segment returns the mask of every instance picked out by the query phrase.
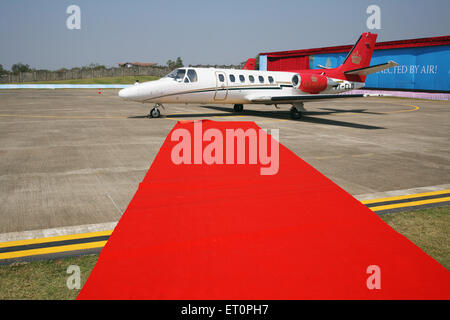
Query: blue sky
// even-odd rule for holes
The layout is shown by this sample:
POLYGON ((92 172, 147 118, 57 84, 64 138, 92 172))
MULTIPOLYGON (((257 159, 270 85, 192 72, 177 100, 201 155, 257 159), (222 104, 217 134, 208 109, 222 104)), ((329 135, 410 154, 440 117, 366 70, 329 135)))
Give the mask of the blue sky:
POLYGON ((191 1, 129 0, 125 1, 103 0, 1 0, 0 5, 0 64, 9 69, 13 63, 22 62, 39 69, 54 69, 87 65, 91 62, 114 66, 123 61, 157 62, 164 65, 167 60, 181 56, 185 64, 237 64, 261 52, 350 44, 356 41, 360 33, 367 31, 366 21, 368 16, 365 9, 373 3, 381 8, 381 29, 373 31, 379 34, 378 41, 384 41, 446 35, 450 34, 450 0, 417 1, 413 0, 337 0, 330 1, 294 0, 277 1, 255 0, 226 1, 206 0, 191 1), (69 30, 66 26, 67 15, 66 8, 73 3, 81 8, 81 30, 69 30))

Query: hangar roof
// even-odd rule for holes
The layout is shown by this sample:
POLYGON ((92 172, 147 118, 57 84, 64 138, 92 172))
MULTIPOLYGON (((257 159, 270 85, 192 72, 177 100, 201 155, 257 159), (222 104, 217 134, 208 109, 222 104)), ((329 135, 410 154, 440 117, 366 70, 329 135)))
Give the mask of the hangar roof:
MULTIPOLYGON (((382 42, 376 43, 375 50, 390 49, 404 48, 413 47, 436 46, 443 45, 450 45, 450 35, 445 36, 412 39, 391 41, 382 42)), ((305 56, 322 53, 331 53, 348 52, 354 45, 344 45, 342 46, 327 47, 317 48, 285 51, 260 53, 259 55, 265 55, 269 57, 275 57, 279 58, 284 57, 305 56)))
POLYGON ((153 66, 157 64, 158 63, 151 63, 135 62, 118 62, 119 66, 123 67, 124 66, 130 65, 131 66, 140 66, 144 67, 153 66))

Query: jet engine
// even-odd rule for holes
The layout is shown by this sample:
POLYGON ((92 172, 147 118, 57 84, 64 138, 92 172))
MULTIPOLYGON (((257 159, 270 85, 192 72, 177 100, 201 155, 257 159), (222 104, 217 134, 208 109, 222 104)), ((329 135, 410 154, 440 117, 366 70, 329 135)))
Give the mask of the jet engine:
POLYGON ((334 81, 323 75, 309 74, 295 74, 292 78, 292 83, 293 87, 307 93, 313 94, 317 94, 327 89, 338 85, 338 83, 334 81))

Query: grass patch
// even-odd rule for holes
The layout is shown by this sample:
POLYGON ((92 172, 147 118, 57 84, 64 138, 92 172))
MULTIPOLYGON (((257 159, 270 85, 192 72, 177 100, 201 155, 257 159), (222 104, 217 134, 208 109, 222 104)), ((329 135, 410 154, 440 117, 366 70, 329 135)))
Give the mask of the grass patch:
POLYGON ((15 84, 134 84, 138 79, 141 83, 143 82, 156 80, 161 78, 154 76, 125 76, 121 77, 111 77, 83 79, 60 80, 56 81, 46 81, 34 82, 12 83, 15 84))
POLYGON ((68 289, 66 282, 68 278, 71 274, 67 274, 67 268, 71 265, 79 265, 81 274, 81 289, 96 263, 98 258, 98 254, 92 254, 83 256, 41 261, 15 263, 11 265, 0 265, 0 300, 13 299, 24 299, 28 300, 39 299, 45 299, 60 300, 75 299, 80 291, 76 289, 68 289))
POLYGON ((403 235, 413 242, 424 251, 440 263, 448 270, 450 270, 450 206, 431 208, 402 212, 381 215, 380 217, 395 230, 403 235))
MULTIPOLYGON (((81 272, 81 287, 84 285, 98 258, 98 254, 26 263, 19 263, 11 265, 0 265, 0 300, 9 299, 75 299, 80 290, 69 290, 66 285, 67 278, 71 275, 66 273, 69 265, 79 265, 81 272)), ((448 269, 450 268, 450 206, 409 211, 382 215, 381 218, 394 229, 405 236, 448 269)))

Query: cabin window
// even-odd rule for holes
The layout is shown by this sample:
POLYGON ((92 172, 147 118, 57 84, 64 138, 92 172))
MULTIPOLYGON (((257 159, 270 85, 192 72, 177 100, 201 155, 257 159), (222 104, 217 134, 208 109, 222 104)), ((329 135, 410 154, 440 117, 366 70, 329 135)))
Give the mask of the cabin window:
POLYGON ((229 78, 231 82, 235 82, 235 76, 231 74, 230 73, 229 78))
POLYGON ((176 69, 167 75, 166 77, 171 78, 182 81, 185 75, 186 71, 185 69, 176 69))
POLYGON ((249 81, 252 83, 254 83, 255 80, 253 76, 251 74, 249 77, 249 81))
POLYGON ((259 76, 258 78, 260 83, 264 83, 264 77, 263 76, 259 76))
POLYGON ((189 69, 187 73, 187 75, 189 78, 190 82, 196 82, 198 81, 197 76, 197 74, 195 70, 191 69, 189 69))
POLYGON ((245 77, 243 75, 239 75, 240 82, 244 83, 245 81, 245 77))
POLYGON ((190 82, 187 76, 184 78, 184 82, 186 83, 189 83, 190 82))
POLYGON ((221 74, 218 75, 219 79, 220 82, 224 82, 225 80, 223 75, 221 74))
POLYGON ((269 83, 272 83, 270 84, 274 83, 274 80, 272 76, 270 76, 268 77, 269 83))

